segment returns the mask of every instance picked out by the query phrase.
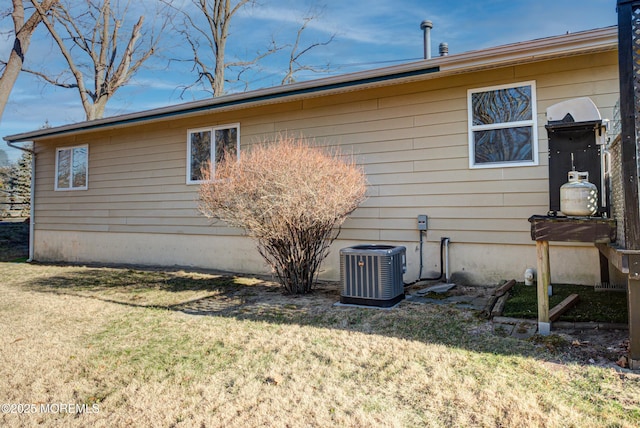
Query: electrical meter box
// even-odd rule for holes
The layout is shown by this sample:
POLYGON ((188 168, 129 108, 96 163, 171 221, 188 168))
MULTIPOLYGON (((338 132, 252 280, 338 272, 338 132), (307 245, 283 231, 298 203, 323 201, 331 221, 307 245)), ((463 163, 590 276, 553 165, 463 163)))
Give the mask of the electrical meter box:
POLYGON ((428 216, 426 215, 418 215, 417 221, 418 229, 418 230, 422 231, 426 231, 428 227, 428 216))

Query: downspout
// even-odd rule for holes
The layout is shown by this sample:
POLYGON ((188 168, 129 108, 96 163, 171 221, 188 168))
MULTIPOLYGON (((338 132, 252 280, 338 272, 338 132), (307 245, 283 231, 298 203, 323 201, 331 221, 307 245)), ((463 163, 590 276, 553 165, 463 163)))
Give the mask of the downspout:
MULTIPOLYGON (((29 256, 26 262, 32 262, 34 259, 34 244, 35 216, 34 218, 35 210, 35 170, 36 154, 35 150, 19 146, 7 140, 7 146, 26 152, 31 153, 32 157, 31 162, 31 177, 30 200, 30 213, 29 236, 29 256)), ((35 149, 35 142, 34 147, 35 149)))

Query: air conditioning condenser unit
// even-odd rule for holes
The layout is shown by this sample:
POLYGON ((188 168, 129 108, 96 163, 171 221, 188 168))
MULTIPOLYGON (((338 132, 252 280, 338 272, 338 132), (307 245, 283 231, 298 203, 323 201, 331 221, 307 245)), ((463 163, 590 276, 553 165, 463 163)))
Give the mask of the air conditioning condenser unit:
POLYGON ((380 245, 358 245, 340 250, 340 266, 342 290, 340 300, 344 304, 355 304, 382 307, 389 307, 394 305, 404 298, 404 288, 403 275, 406 270, 406 248, 402 246, 380 245))

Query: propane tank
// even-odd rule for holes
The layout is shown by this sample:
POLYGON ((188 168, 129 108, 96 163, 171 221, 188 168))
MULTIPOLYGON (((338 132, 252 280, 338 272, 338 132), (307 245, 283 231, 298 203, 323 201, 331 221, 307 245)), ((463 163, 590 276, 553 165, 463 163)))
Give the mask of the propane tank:
POLYGON ((560 209, 563 214, 567 216, 590 216, 596 214, 598 201, 597 188, 594 184, 589 182, 589 172, 570 171, 568 174, 568 182, 561 186, 560 191, 560 209))

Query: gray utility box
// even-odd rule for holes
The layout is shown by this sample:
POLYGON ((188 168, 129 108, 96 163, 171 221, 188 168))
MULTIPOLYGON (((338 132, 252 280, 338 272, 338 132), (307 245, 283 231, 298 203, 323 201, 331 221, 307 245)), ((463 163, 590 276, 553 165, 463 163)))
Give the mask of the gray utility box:
POLYGON ((342 290, 340 302, 346 304, 356 304, 381 307, 389 307, 394 305, 404 298, 404 288, 403 275, 406 270, 406 248, 402 246, 378 245, 358 245, 340 250, 340 266, 342 290))

